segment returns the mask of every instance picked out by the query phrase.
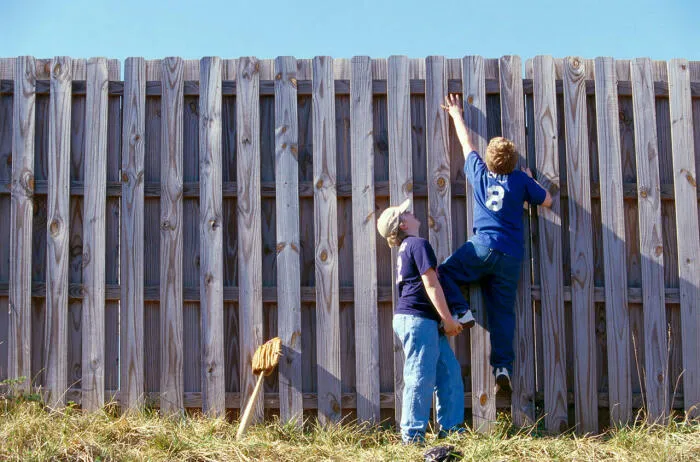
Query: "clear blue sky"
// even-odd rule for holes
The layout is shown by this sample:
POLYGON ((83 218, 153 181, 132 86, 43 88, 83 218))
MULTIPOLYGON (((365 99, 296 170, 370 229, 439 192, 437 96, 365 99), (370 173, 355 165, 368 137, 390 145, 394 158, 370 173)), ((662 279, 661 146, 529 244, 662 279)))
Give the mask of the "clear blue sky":
POLYGON ((129 56, 198 58, 211 55, 227 58, 250 55, 265 59, 287 54, 306 59, 318 55, 330 55, 337 58, 368 55, 376 58, 399 54, 417 57, 432 55, 459 57, 469 54, 496 57, 506 54, 517 54, 524 58, 540 54, 557 56, 580 55, 585 57, 612 56, 616 58, 649 57, 656 59, 684 58, 700 61, 700 0, 644 0, 628 1, 604 0, 570 1, 459 0, 351 1, 335 2, 331 0, 287 1, 267 0, 187 1, 111 0, 1 0, 0 31, 0 56, 33 55, 38 58, 67 55, 77 58, 100 56, 123 59, 129 56))

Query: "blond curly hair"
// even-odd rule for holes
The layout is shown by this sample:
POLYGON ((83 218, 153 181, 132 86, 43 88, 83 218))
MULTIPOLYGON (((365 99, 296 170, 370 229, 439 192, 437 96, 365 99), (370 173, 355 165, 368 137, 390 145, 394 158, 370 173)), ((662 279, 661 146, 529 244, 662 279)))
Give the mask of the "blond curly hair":
POLYGON ((518 160, 518 154, 514 143, 509 139, 502 137, 493 137, 490 141, 486 150, 485 162, 489 170, 494 173, 505 175, 510 174, 516 168, 518 160))

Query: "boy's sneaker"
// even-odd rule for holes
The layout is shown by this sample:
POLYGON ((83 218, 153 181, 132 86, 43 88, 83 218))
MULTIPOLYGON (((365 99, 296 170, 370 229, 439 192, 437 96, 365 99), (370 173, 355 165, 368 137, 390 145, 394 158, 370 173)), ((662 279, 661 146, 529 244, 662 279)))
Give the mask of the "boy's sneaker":
MULTIPOLYGON (((472 314, 471 310, 467 310, 466 312, 459 314, 453 315, 453 319, 458 322, 462 325, 463 329, 467 329, 472 328, 475 324, 475 319, 472 314)), ((444 335, 444 326, 441 320, 439 328, 439 333, 444 335)))
POLYGON ((508 372, 506 368, 496 368, 496 393, 502 392, 505 393, 512 393, 512 389, 510 377, 508 372))

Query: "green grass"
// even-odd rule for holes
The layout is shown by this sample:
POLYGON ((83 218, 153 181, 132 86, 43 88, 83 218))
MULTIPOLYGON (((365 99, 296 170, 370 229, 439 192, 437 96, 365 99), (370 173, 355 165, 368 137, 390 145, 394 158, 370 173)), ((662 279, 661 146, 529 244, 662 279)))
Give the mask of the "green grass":
POLYGON ((700 460, 700 424, 684 421, 662 426, 637 425, 633 427, 609 431, 601 435, 581 437, 570 434, 555 437, 541 435, 536 428, 515 430, 502 415, 495 432, 487 436, 469 432, 438 441, 429 433, 426 447, 403 446, 396 432, 380 428, 364 429, 356 425, 346 424, 324 428, 308 421, 304 430, 277 422, 251 427, 243 441, 235 442, 237 423, 192 416, 177 418, 161 418, 154 410, 118 416, 115 406, 107 406, 102 412, 88 413, 69 407, 61 411, 49 411, 36 399, 3 398, 0 394, 0 461, 74 460, 85 461, 134 460, 165 461, 177 460, 208 461, 220 460, 267 461, 325 460, 341 461, 423 460, 422 454, 427 447, 445 443, 455 445, 465 456, 465 460, 493 461, 512 460, 643 460, 653 461, 674 460, 700 460))

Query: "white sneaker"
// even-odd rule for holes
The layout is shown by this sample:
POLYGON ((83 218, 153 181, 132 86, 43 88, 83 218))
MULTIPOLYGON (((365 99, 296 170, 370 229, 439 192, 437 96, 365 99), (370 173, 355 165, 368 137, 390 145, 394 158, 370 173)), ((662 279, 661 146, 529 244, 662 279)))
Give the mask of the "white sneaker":
MULTIPOLYGON (((475 325, 475 319, 472 314, 471 310, 468 310, 459 317, 453 315, 454 320, 462 325, 463 329, 469 329, 475 325)), ((439 333, 444 334, 444 326, 441 320, 439 327, 439 333)))
POLYGON ((511 381, 508 372, 506 368, 497 368, 495 373, 496 377, 496 393, 501 392, 507 393, 511 393, 512 391, 511 381))
POLYGON ((455 320, 461 324, 462 324, 463 328, 470 328, 474 326, 475 324, 475 319, 471 311, 472 310, 468 310, 459 317, 454 317, 455 320))

